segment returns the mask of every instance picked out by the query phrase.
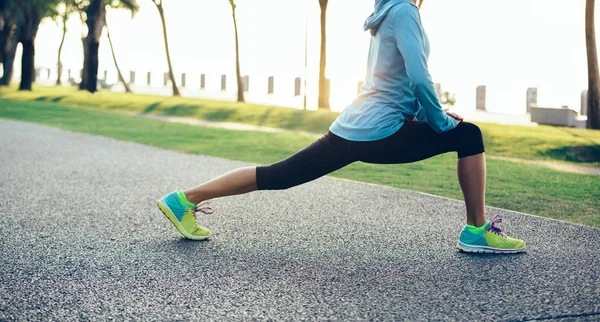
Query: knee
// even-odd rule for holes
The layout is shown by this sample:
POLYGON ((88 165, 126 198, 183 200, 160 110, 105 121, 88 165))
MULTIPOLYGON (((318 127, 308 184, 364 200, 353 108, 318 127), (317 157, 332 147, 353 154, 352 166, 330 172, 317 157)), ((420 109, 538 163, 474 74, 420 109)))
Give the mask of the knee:
POLYGON ((479 140, 482 138, 482 134, 480 128, 476 125, 472 123, 467 122, 463 122, 458 125, 462 128, 461 129, 463 138, 467 140, 479 140))
POLYGON ((460 158, 482 153, 484 152, 484 148, 482 132, 478 126, 472 123, 467 122, 463 122, 459 124, 460 130, 460 134, 461 148, 458 152, 460 158))

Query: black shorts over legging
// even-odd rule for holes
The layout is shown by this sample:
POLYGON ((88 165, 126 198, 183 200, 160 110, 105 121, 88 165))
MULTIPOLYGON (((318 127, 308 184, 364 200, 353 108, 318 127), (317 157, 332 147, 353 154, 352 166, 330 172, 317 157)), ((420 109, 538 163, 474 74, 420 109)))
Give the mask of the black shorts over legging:
POLYGON ((408 121, 396 132, 392 135, 383 139, 372 141, 352 141, 344 139, 330 132, 302 150, 282 161, 266 166, 258 166, 256 172, 257 190, 278 190, 290 188, 313 180, 344 167, 354 162, 359 161, 376 164, 392 164, 409 163, 426 159, 441 154, 454 151, 458 153, 458 159, 482 153, 484 149, 483 141, 480 129, 476 125, 466 122, 459 123, 457 127, 444 133, 436 133, 425 121, 408 121))

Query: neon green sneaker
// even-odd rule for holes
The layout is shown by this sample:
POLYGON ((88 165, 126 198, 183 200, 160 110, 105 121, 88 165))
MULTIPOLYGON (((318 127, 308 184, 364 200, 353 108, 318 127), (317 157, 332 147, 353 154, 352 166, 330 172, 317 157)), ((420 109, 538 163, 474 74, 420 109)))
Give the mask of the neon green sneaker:
POLYGON ((202 205, 195 205, 186 200, 183 191, 177 191, 169 194, 158 200, 157 203, 158 207, 163 213, 175 226, 184 237, 194 240, 202 240, 207 238, 211 235, 211 231, 208 229, 198 225, 196 219, 196 214, 200 212, 206 214, 210 214, 214 211, 208 207, 202 207, 202 205))
POLYGON ((498 216, 495 216, 492 221, 487 223, 484 227, 481 227, 481 232, 473 232, 472 230, 465 226, 461 232, 457 246, 458 249, 465 252, 484 253, 514 253, 523 252, 525 249, 525 242, 522 240, 509 237, 498 228, 496 224, 501 223, 502 219, 498 216))

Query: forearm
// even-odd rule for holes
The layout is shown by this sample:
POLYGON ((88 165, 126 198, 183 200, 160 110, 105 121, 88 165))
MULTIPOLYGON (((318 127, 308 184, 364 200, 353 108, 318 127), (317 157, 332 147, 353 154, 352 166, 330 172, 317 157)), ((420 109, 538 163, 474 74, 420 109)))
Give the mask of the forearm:
POLYGON ((414 94, 421 107, 417 114, 417 119, 426 121, 435 132, 442 133, 453 129, 457 124, 455 120, 446 115, 442 108, 434 88, 433 83, 425 81, 414 85, 414 94))

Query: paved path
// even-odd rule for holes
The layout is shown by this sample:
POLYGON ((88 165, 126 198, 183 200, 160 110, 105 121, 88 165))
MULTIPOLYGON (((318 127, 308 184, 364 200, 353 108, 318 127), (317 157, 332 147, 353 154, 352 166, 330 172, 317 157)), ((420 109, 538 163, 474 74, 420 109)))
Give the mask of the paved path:
MULTIPOLYGON (((168 122, 207 127, 221 128, 230 130, 253 131, 258 131, 276 133, 302 133, 318 137, 318 134, 306 132, 267 127, 244 124, 227 122, 217 122, 185 117, 169 116, 149 114, 131 113, 126 113, 126 114, 139 116, 147 118, 160 120, 168 122)), ((488 158, 498 159, 516 162, 522 162, 545 167, 560 171, 566 172, 583 174, 600 175, 600 167, 588 166, 583 166, 558 162, 545 161, 539 160, 531 160, 491 155, 487 155, 488 158)))
POLYGON ((329 178, 324 178, 284 191, 260 192, 212 201, 216 213, 201 220, 216 233, 207 242, 184 241, 154 205, 156 198, 174 189, 199 183, 245 163, 210 157, 178 153, 150 147, 41 126, 0 120, 0 315, 0 320, 86 320, 90 319, 181 320, 478 320, 520 320, 562 318, 569 320, 600 320, 600 230, 489 208, 489 215, 503 214, 505 231, 528 240, 528 253, 505 256, 467 255, 453 249, 464 216, 461 202, 401 190, 329 178))
POLYGON ((516 158, 500 156, 491 155, 487 155, 487 158, 490 158, 515 162, 519 162, 537 165, 553 169, 558 171, 574 173, 592 175, 600 175, 600 167, 592 166, 584 166, 580 165, 557 162, 537 160, 528 160, 516 158))
POLYGON ((268 127, 246 124, 227 122, 221 122, 211 121, 187 117, 170 116, 140 113, 127 113, 125 114, 140 116, 146 118, 164 121, 172 123, 176 123, 206 127, 219 128, 231 130, 248 131, 255 131, 275 133, 303 133, 315 136, 319 135, 318 134, 307 132, 277 128, 268 127))

